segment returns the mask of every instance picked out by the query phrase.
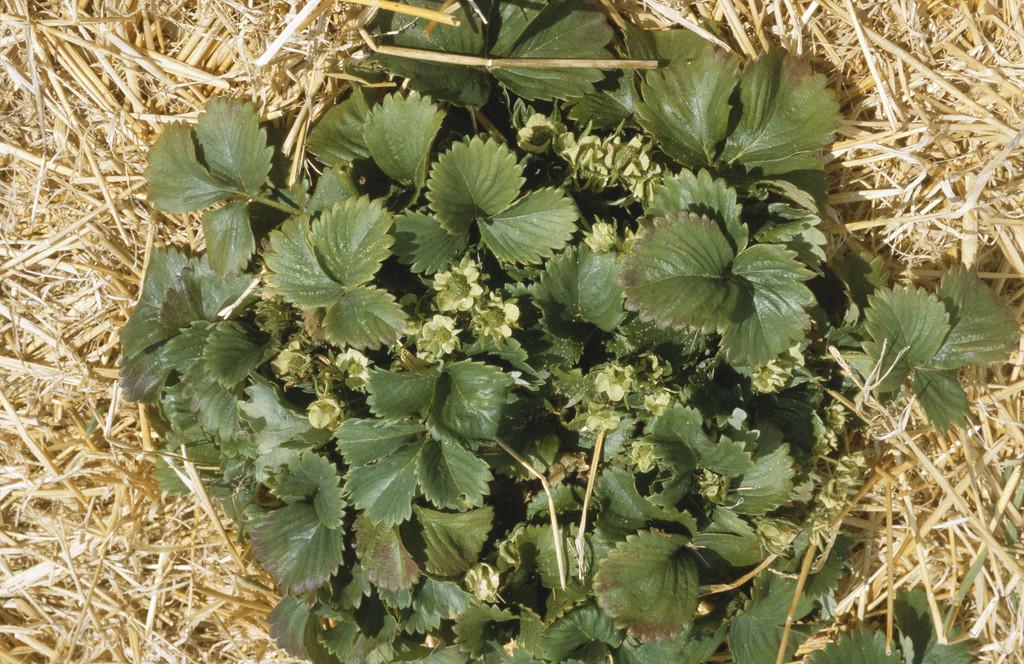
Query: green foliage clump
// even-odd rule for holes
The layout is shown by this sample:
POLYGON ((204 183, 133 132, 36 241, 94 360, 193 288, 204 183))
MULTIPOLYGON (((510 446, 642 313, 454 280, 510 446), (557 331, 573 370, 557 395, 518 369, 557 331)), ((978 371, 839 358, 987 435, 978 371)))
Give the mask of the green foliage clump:
MULTIPOLYGON (((156 476, 167 491, 186 492, 182 463, 188 460, 252 541, 252 550, 286 595, 271 616, 272 633, 288 651, 317 662, 702 662, 724 646, 740 664, 775 662, 803 553, 812 546, 825 551, 797 600, 789 653, 828 619, 851 542, 835 525, 865 463, 848 445, 853 416, 842 405, 856 387, 832 360, 830 345, 844 352, 880 393, 898 401, 908 388, 938 427, 963 424, 968 414, 958 368, 1005 358, 1017 334, 1003 304, 969 271, 951 270, 936 293, 887 285, 876 260, 829 251, 821 217, 826 189, 820 156, 839 120, 824 78, 779 50, 744 65, 686 31, 612 30, 598 4, 566 0, 543 4, 482 2, 486 25, 459 10, 459 29, 385 16, 379 28, 397 46, 515 60, 490 70, 380 55, 361 76, 406 76, 410 92, 358 88, 329 111, 307 137, 316 167, 292 186, 251 104, 213 99, 194 128, 172 124, 150 151, 149 202, 171 214, 202 210, 206 252, 195 258, 172 248, 153 251, 136 311, 123 330, 122 384, 128 398, 149 404, 164 445, 156 476), (654 71, 534 66, 534 59, 656 59, 654 71), (773 559, 745 585, 732 583, 771 555, 773 559)), ((870 635, 853 634, 814 661, 889 661, 870 635), (874 660, 842 654, 873 650, 874 660)), ((903 650, 941 647, 911 635, 903 650)))

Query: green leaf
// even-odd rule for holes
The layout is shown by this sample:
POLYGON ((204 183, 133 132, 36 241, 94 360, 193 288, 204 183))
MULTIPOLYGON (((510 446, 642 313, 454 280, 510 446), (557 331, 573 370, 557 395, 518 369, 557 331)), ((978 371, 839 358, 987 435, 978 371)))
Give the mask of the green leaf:
POLYGON ((427 572, 444 577, 459 577, 475 564, 491 529, 494 513, 491 506, 460 513, 442 512, 417 506, 415 507, 416 517, 425 546, 427 572))
POLYGON ((673 508, 662 508, 640 495, 636 487, 634 476, 625 469, 618 467, 609 467, 602 471, 597 483, 596 498, 601 507, 596 523, 597 529, 603 538, 610 542, 622 540, 637 530, 656 524, 675 523, 684 526, 689 532, 697 531, 697 524, 689 513, 677 511, 673 508))
POLYGON ((650 426, 648 432, 656 448, 663 448, 674 443, 683 444, 697 456, 699 465, 721 475, 730 477, 739 475, 745 472, 753 465, 750 454, 746 452, 742 443, 731 441, 723 437, 716 443, 711 443, 703 430, 703 418, 698 410, 677 404, 660 415, 650 426))
POLYGON ((692 327, 710 329, 727 324, 741 297, 741 286, 726 277, 735 254, 729 241, 713 220, 690 213, 682 213, 676 216, 662 217, 641 228, 640 235, 624 258, 622 280, 624 284, 626 307, 639 313, 640 318, 663 327, 681 328, 692 327))
POLYGON ((697 565, 691 554, 686 548, 687 538, 677 535, 665 535, 652 531, 643 531, 618 544, 598 565, 594 581, 594 590, 598 603, 605 613, 612 617, 617 626, 626 628, 631 636, 643 641, 664 639, 678 635, 691 623, 696 610, 698 586, 697 565))
POLYGON ((355 522, 356 539, 355 544, 356 553, 370 581, 382 589, 393 591, 408 591, 414 587, 419 577, 419 567, 405 547, 399 535, 398 528, 391 526, 376 525, 366 518, 362 517, 355 522))
MULTIPOLYGON (((508 641, 511 634, 512 625, 507 623, 514 623, 518 620, 512 613, 487 604, 471 606, 456 618, 454 629, 457 641, 465 652, 474 657, 478 658, 485 653, 503 653, 502 646, 508 641)), ((483 661, 477 658, 473 661, 483 661)))
POLYGON ((306 147, 325 163, 332 165, 347 163, 360 158, 367 158, 370 154, 364 136, 364 129, 370 108, 362 91, 356 86, 348 98, 328 110, 309 134, 306 147))
POLYGON ((260 564, 273 575, 283 594, 299 594, 320 588, 337 569, 342 562, 343 546, 341 529, 323 527, 313 505, 303 502, 297 502, 273 511, 253 523, 249 529, 252 539, 252 550, 260 564))
POLYGON ((756 366, 764 364, 787 349, 803 336, 810 323, 810 318, 804 309, 815 302, 814 295, 804 283, 815 275, 797 261, 794 253, 778 245, 759 244, 746 249, 737 256, 732 267, 732 272, 741 282, 743 290, 736 309, 731 315, 732 325, 724 332, 723 343, 728 359, 735 364, 756 366))
POLYGON ((592 603, 587 603, 569 613, 555 622, 542 633, 538 643, 546 659, 555 662, 562 662, 570 658, 576 658, 586 661, 600 661, 607 650, 606 645, 616 649, 622 642, 622 635, 614 626, 611 620, 592 603))
POLYGON ((160 348, 150 350, 144 350, 135 354, 129 359, 123 361, 120 370, 120 384, 125 396, 129 401, 138 402, 156 402, 171 371, 171 367, 167 362, 160 348))
POLYGON ((273 288, 287 301, 300 307, 322 307, 332 305, 341 295, 342 287, 321 266, 314 253, 308 237, 309 226, 303 217, 294 217, 270 234, 269 248, 265 256, 265 263, 270 272, 268 279, 273 288))
MULTIPOLYGON (((377 450, 375 454, 371 446, 377 441, 364 439, 355 443, 345 438, 346 428, 344 423, 338 435, 338 447, 350 465, 346 477, 346 487, 355 505, 362 510, 375 523, 385 526, 396 525, 409 519, 412 513, 412 503, 417 487, 415 470, 422 445, 421 441, 410 438, 409 429, 396 428, 390 434, 405 433, 401 438, 388 440, 388 445, 377 450)), ((373 433, 364 430, 359 433, 373 433)))
POLYGON ((515 199, 524 183, 523 168, 512 151, 498 142, 475 136, 471 140, 458 142, 438 158, 432 168, 427 185, 427 197, 442 226, 452 234, 465 233, 476 219, 489 217, 505 210, 515 199))
POLYGON ((202 218, 204 237, 211 267, 219 274, 232 274, 240 272, 245 268, 256 248, 254 236, 250 227, 247 203, 240 201, 233 201, 219 208, 206 212, 202 218))
POLYGON ((685 166, 699 166, 713 164, 720 143, 726 137, 731 109, 729 102, 738 74, 738 60, 733 56, 717 50, 707 43, 693 60, 679 60, 662 69, 647 74, 641 87, 642 102, 637 105, 638 118, 641 125, 658 139, 664 152, 685 166))
POLYGON ((150 150, 148 157, 149 162, 144 174, 148 186, 147 201, 165 212, 178 214, 205 208, 236 195, 234 188, 211 175, 197 159, 191 128, 183 124, 171 124, 166 127, 160 137, 150 150))
MULTIPOLYGON (((482 107, 490 97, 491 89, 490 77, 486 72, 469 67, 397 57, 378 56, 390 72, 407 78, 410 88, 438 99, 444 99, 463 106, 482 107)), ((458 27, 439 24, 430 29, 428 20, 418 20, 410 26, 408 17, 395 14, 385 23, 388 33, 396 33, 392 42, 398 46, 447 53, 479 56, 483 53, 485 36, 480 22, 461 5, 451 14, 459 23, 458 27)))
POLYGON ((407 213, 396 219, 395 234, 395 251, 401 263, 411 266, 412 272, 432 274, 445 269, 461 254, 467 249, 468 237, 466 233, 452 234, 445 230, 434 216, 418 213, 407 213))
POLYGON ((393 93, 386 96, 380 105, 373 107, 368 115, 364 129, 365 139, 370 155, 383 172, 392 178, 401 182, 422 184, 431 147, 445 115, 426 97, 422 97, 414 91, 406 97, 393 93))
POLYGON ((239 391, 224 387, 213 374, 205 362, 198 362, 189 369, 183 377, 185 394, 190 400, 191 408, 206 431, 223 441, 230 441, 238 431, 238 403, 239 391))
POLYGON ((208 340, 215 325, 205 321, 196 321, 168 341, 162 348, 165 362, 180 373, 184 374, 202 357, 208 340))
POLYGON ((238 191, 257 196, 266 181, 270 170, 273 148, 267 146, 267 133, 259 127, 259 118, 254 107, 251 103, 221 98, 215 98, 208 101, 195 127, 195 132, 203 152, 203 158, 211 173, 229 184, 238 191))
POLYGON ((307 204, 308 213, 315 214, 333 208, 334 205, 347 199, 359 196, 359 189, 350 172, 343 166, 336 166, 326 169, 317 181, 315 189, 307 204))
POLYGON ((573 247, 547 263, 546 269, 536 286, 535 300, 541 309, 550 329, 558 333, 565 324, 573 325, 582 322, 591 323, 607 333, 613 331, 626 315, 623 309, 623 294, 619 282, 619 265, 616 255, 607 253, 594 253, 584 244, 578 248, 573 247))
POLYGON ((336 466, 327 459, 313 452, 303 452, 290 461, 285 471, 277 480, 272 489, 275 495, 288 503, 301 501, 311 497, 314 509, 321 525, 328 528, 336 528, 340 527, 345 505, 336 466))
POLYGON ((923 289, 908 287, 899 287, 895 289, 881 289, 869 297, 864 326, 872 340, 864 342, 864 349, 879 368, 879 377, 884 377, 877 388, 882 392, 894 391, 903 383, 913 368, 926 364, 934 358, 949 330, 949 316, 943 304, 933 295, 926 293, 923 289))
POLYGON ((953 644, 939 644, 931 616, 925 590, 920 586, 916 586, 911 589, 899 591, 895 599, 893 612, 901 640, 905 664, 968 664, 973 661, 970 643, 961 641, 953 644))
POLYGON ((746 246, 748 238, 748 229, 741 219, 742 206, 738 203, 736 190, 730 186, 726 180, 712 177, 708 171, 701 169, 697 175, 683 168, 678 174, 666 176, 655 191, 651 203, 644 212, 650 217, 659 217, 670 216, 679 212, 690 212, 716 221, 731 240, 735 251, 740 251, 746 246))
POLYGON ((949 313, 951 326, 949 333, 930 362, 932 366, 947 369, 957 369, 967 364, 984 365, 989 363, 1005 361, 1017 344, 1020 337, 1018 324, 1012 317, 1010 307, 979 279, 977 275, 961 267, 955 267, 944 274, 937 293, 949 313))
POLYGON ((478 362, 461 361, 447 365, 437 392, 430 420, 431 427, 441 439, 452 437, 459 441, 492 441, 496 435, 508 395, 514 380, 499 368, 478 362))
POLYGON ((919 368, 914 371, 912 382, 912 388, 930 423, 937 429, 943 431, 955 426, 964 426, 970 419, 970 410, 966 395, 958 379, 957 371, 926 368, 919 368))
POLYGON ((753 467, 748 470, 730 492, 730 500, 738 503, 732 508, 737 514, 762 515, 778 507, 788 500, 793 488, 793 479, 795 472, 792 459, 789 454, 787 445, 781 445, 768 453, 755 459, 753 467))
MULTIPOLYGON (((582 0, 564 0, 545 4, 539 11, 526 4, 503 3, 501 31, 492 51, 494 56, 529 59, 607 59, 611 55, 604 49, 614 35, 602 10, 598 7, 582 0), (524 26, 510 45, 511 35, 515 35, 519 26, 524 26)), ((501 67, 493 70, 493 75, 504 85, 517 95, 527 99, 566 99, 585 95, 594 91, 593 83, 602 79, 605 73, 596 68, 570 69, 501 67)))
MULTIPOLYGON (((747 602, 741 614, 733 618, 729 626, 729 643, 737 664, 758 664, 774 660, 780 647, 783 627, 796 587, 796 580, 764 572, 755 579, 751 600, 747 602)), ((806 637, 797 629, 793 629, 786 650, 787 661, 791 660, 798 646, 806 637)), ((795 621, 803 618, 815 605, 804 595, 798 602, 794 616, 795 621)))
POLYGON ((529 192, 513 205, 480 223, 481 239, 499 260, 530 265, 538 262, 565 246, 574 232, 579 213, 572 199, 559 189, 547 188, 529 192))
POLYGON ((424 577, 423 581, 413 600, 413 612, 406 622, 406 630, 413 633, 424 633, 436 630, 440 625, 442 620, 448 620, 460 614, 468 608, 472 597, 455 583, 424 577))
POLYGON ((448 509, 462 509, 468 506, 478 506, 482 504, 484 495, 488 494, 488 485, 492 476, 487 463, 479 458, 459 443, 449 440, 430 440, 425 444, 417 469, 417 475, 420 486, 426 498, 438 507, 448 509))
POLYGON ((845 573, 846 569, 852 562, 852 552, 854 540, 849 534, 841 533, 837 537, 832 546, 825 563, 813 574, 808 579, 804 588, 804 595, 811 599, 822 598, 836 590, 845 573))
POLYGON ((309 653, 306 645, 306 641, 309 630, 307 628, 313 615, 310 607, 293 597, 286 596, 277 603, 268 618, 270 637, 282 648, 291 655, 305 659, 309 659, 309 653))
MULTIPOLYGON (((238 401, 238 408, 244 414, 253 433, 253 441, 260 456, 260 464, 268 468, 274 468, 289 462, 293 456, 304 450, 319 448, 327 439, 326 433, 311 426, 305 412, 287 403, 274 385, 261 380, 246 387, 247 400, 238 401)), ((259 474, 257 479, 264 479, 259 474)))
POLYGON ((825 649, 814 653, 809 660, 809 664, 904 664, 897 650, 887 656, 884 637, 881 632, 861 628, 850 634, 840 636, 838 642, 828 645, 825 649))
POLYGON ((750 170, 766 175, 821 168, 819 154, 838 125, 838 105, 823 76, 813 74, 806 63, 790 56, 780 49, 773 49, 750 64, 743 73, 739 85, 740 116, 738 123, 725 142, 721 158, 729 163, 740 162, 750 170))
POLYGON ((394 344, 399 338, 408 321, 404 311, 391 294, 381 289, 368 287, 358 287, 348 291, 328 308, 324 317, 323 324, 328 339, 339 345, 346 345, 361 349, 373 349, 394 344))
POLYGON ((337 448, 350 466, 364 466, 390 455, 399 450, 412 445, 426 433, 424 427, 417 424, 396 422, 384 420, 350 418, 344 421, 335 434, 337 448))
POLYGON ((400 418, 424 415, 433 401, 439 374, 435 368, 421 373, 407 372, 395 372, 379 369, 370 371, 367 388, 369 394, 367 402, 374 414, 383 418, 400 418))
POLYGON ((359 286, 371 280, 379 269, 382 262, 391 255, 390 249, 393 239, 389 232, 394 220, 381 203, 364 196, 359 198, 350 198, 338 203, 329 211, 324 211, 312 225, 311 239, 316 255, 327 274, 335 281, 347 287, 359 286))
POLYGON ((265 340, 249 326, 230 321, 225 321, 214 326, 210 332, 203 351, 203 359, 210 373, 223 387, 230 388, 236 386, 267 359, 267 346, 265 340))

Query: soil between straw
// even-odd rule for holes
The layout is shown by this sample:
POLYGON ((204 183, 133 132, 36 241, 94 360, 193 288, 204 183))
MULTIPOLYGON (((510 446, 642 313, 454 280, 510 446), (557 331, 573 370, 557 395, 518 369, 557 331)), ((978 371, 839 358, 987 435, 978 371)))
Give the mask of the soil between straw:
MULTIPOLYGON (((201 496, 181 500, 161 496, 150 476, 154 442, 138 408, 122 400, 117 387, 118 331, 131 309, 150 248, 165 243, 201 248, 198 216, 165 217, 146 206, 141 178, 147 147, 167 121, 193 119, 207 98, 224 93, 251 99, 285 132, 287 149, 300 151, 307 128, 348 85, 340 70, 341 61, 365 52, 357 31, 373 10, 325 1, 300 25, 286 2, 266 2, 255 8, 217 0, 159 5, 128 1, 62 3, 0 0, 0 406, 0 662, 287 662, 266 635, 265 617, 276 600, 271 580, 257 568, 225 518, 201 496), (253 64, 275 37, 293 22, 298 29, 264 68, 253 64)), ((846 116, 828 159, 833 196, 829 220, 834 244, 864 245, 888 255, 900 281, 929 284, 954 262, 973 266, 1024 315, 1024 89, 1024 4, 1020 0, 919 3, 839 0, 729 0, 678 2, 615 3, 615 10, 648 26, 718 24, 723 43, 747 58, 780 41, 828 75, 846 116)), ((876 436, 867 444, 877 465, 864 476, 871 487, 850 511, 843 528, 858 537, 852 574, 836 596, 841 625, 884 624, 890 590, 926 583, 938 601, 956 603, 956 623, 977 638, 979 662, 1024 663, 1024 613, 1021 544, 1005 545, 1008 534, 1021 531, 1024 379, 1019 351, 1009 364, 969 375, 976 425, 953 435, 938 435, 924 427, 917 413, 882 413, 865 406, 876 436), (1003 545, 1004 551, 984 553, 986 539, 1003 545)), ((804 645, 801 654, 835 637, 824 632, 804 645)))

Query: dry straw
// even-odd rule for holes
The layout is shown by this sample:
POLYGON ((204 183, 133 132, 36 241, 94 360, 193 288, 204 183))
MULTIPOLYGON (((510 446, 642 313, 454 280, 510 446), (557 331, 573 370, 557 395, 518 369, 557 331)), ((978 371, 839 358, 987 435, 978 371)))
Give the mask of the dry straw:
MULTIPOLYGON (((201 248, 198 219, 158 215, 145 205, 140 175, 146 150, 167 120, 193 120, 208 97, 226 93, 253 100, 284 131, 287 153, 301 155, 308 129, 348 84, 342 61, 367 55, 359 30, 376 9, 373 2, 243 3, 226 0, 167 3, 0 0, 0 662, 288 662, 266 637, 264 618, 276 597, 227 522, 203 494, 185 500, 161 496, 149 476, 155 443, 139 410, 121 398, 117 385, 117 333, 132 305, 150 248, 163 242, 201 248)), ((648 26, 723 26, 719 44, 749 58, 780 41, 827 73, 847 115, 828 160, 834 195, 830 222, 836 244, 864 245, 891 255, 900 280, 931 283, 953 262, 973 265, 1024 314, 1024 145, 1024 6, 1018 1, 713 0, 673 3, 652 0, 614 6, 648 26)), ((923 583, 936 621, 951 618, 978 640, 981 662, 1021 662, 1024 643, 1021 528, 1024 379, 1019 352, 1008 365, 968 375, 976 413, 973 427, 941 436, 925 428, 915 408, 903 413, 886 412, 868 393, 854 405, 874 433, 867 445, 875 463, 843 524, 859 537, 851 579, 839 590, 837 610, 845 627, 869 620, 890 630, 893 591, 923 583)), ((825 632, 802 646, 802 654, 835 636, 825 632)))

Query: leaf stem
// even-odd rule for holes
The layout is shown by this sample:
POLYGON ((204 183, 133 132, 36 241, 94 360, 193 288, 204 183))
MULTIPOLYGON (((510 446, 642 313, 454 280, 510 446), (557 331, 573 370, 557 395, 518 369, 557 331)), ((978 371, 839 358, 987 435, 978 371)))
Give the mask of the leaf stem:
POLYGON ((547 498, 557 565, 558 569, 560 585, 562 590, 566 590, 566 578, 563 552, 555 505, 549 485, 545 477, 510 447, 499 438, 495 438, 496 443, 531 475, 540 481, 547 498))
POLYGON ((291 215, 300 212, 298 208, 279 202, 265 196, 252 196, 250 200, 265 206, 273 208, 291 215))
POLYGON ((579 580, 584 582, 584 550, 588 508, 592 497, 598 468, 606 432, 602 429, 597 436, 589 470, 587 483, 578 533, 575 540, 575 544, 577 555, 579 580))

